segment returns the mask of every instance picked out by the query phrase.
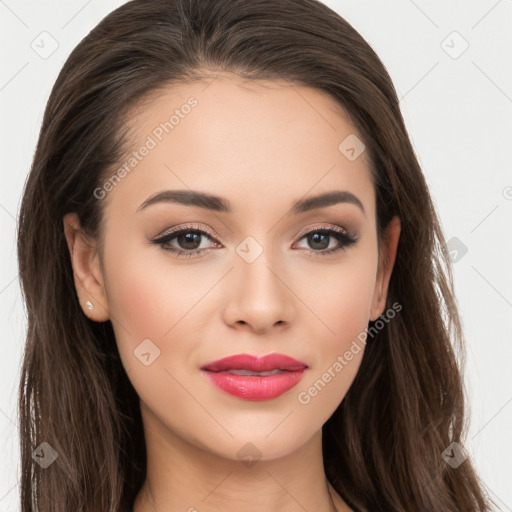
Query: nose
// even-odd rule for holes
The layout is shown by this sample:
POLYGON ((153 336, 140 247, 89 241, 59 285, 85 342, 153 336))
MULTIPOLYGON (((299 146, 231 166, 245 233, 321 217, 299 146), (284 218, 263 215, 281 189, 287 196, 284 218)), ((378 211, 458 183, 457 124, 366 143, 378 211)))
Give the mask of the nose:
POLYGON ((227 324, 238 329, 245 329, 260 334, 264 334, 276 328, 283 329, 292 323, 295 315, 295 308, 293 300, 294 294, 289 285, 284 271, 279 268, 271 268, 270 262, 263 252, 254 262, 248 263, 242 259, 238 260, 226 283, 228 299, 225 304, 224 319, 227 324))

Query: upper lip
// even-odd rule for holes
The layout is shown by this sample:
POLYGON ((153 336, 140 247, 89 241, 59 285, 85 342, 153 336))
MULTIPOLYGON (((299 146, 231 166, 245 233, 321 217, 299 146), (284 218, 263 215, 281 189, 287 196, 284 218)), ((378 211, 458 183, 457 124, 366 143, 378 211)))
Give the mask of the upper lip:
POLYGON ((270 371, 277 369, 288 371, 295 371, 302 370, 308 367, 307 364, 285 355, 275 353, 259 357, 249 354, 242 354, 230 356, 214 361, 208 363, 202 366, 201 369, 216 372, 237 369, 243 369, 256 372, 270 371))

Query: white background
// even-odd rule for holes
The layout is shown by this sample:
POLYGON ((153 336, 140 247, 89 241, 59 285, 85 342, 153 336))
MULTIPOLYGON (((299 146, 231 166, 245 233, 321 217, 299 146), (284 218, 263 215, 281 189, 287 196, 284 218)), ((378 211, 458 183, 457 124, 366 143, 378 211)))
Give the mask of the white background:
MULTIPOLYGON (((455 286, 467 340, 466 391, 472 416, 466 446, 491 494, 504 511, 512 511, 512 268, 512 159, 510 151, 512 140, 512 0, 450 1, 428 0, 330 0, 325 2, 349 21, 371 45, 387 67, 398 92, 405 121, 439 213, 447 240, 457 237, 469 250, 454 266, 455 286)), ((26 324, 18 280, 15 244, 17 214, 24 182, 29 170, 46 102, 57 75, 69 53, 100 20, 125 1, 104 0, 30 1, 0 0, 0 142, 1 146, 0 227, 1 231, 0 290, 1 347, 0 370, 0 512, 18 511, 18 480, 17 389, 26 324), (41 43, 45 30, 59 43, 56 52, 43 59, 31 47, 41 43)))

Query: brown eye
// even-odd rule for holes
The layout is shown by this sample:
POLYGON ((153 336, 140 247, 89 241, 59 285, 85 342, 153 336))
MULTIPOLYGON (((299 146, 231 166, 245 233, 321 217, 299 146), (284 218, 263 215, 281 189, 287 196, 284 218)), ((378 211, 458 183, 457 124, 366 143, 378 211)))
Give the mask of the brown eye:
POLYGON ((183 227, 170 232, 152 241, 152 243, 159 245, 165 250, 178 255, 188 257, 202 252, 206 252, 212 247, 200 247, 203 239, 214 240, 208 233, 199 229, 191 227, 183 227))

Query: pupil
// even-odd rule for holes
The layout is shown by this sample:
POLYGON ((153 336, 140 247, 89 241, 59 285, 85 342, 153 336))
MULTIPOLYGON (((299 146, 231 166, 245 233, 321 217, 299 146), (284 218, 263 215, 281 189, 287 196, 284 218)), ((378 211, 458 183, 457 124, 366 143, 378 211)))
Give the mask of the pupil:
POLYGON ((187 233, 179 236, 178 239, 180 246, 181 246, 185 249, 194 250, 192 249, 197 249, 197 248, 200 244, 196 243, 199 241, 201 235, 197 233, 187 233), (192 244, 192 246, 189 245, 192 244), (194 239, 195 236, 195 241, 194 239), (181 243, 184 242, 183 244, 181 243))
POLYGON ((328 240, 330 236, 331 235, 319 233, 314 233, 308 237, 312 247, 318 249, 325 249, 329 246, 328 240), (321 237, 325 238, 324 239, 323 241, 319 241, 320 236, 321 237), (317 245, 319 242, 320 246, 317 245), (324 243, 327 241, 327 244, 324 243))

